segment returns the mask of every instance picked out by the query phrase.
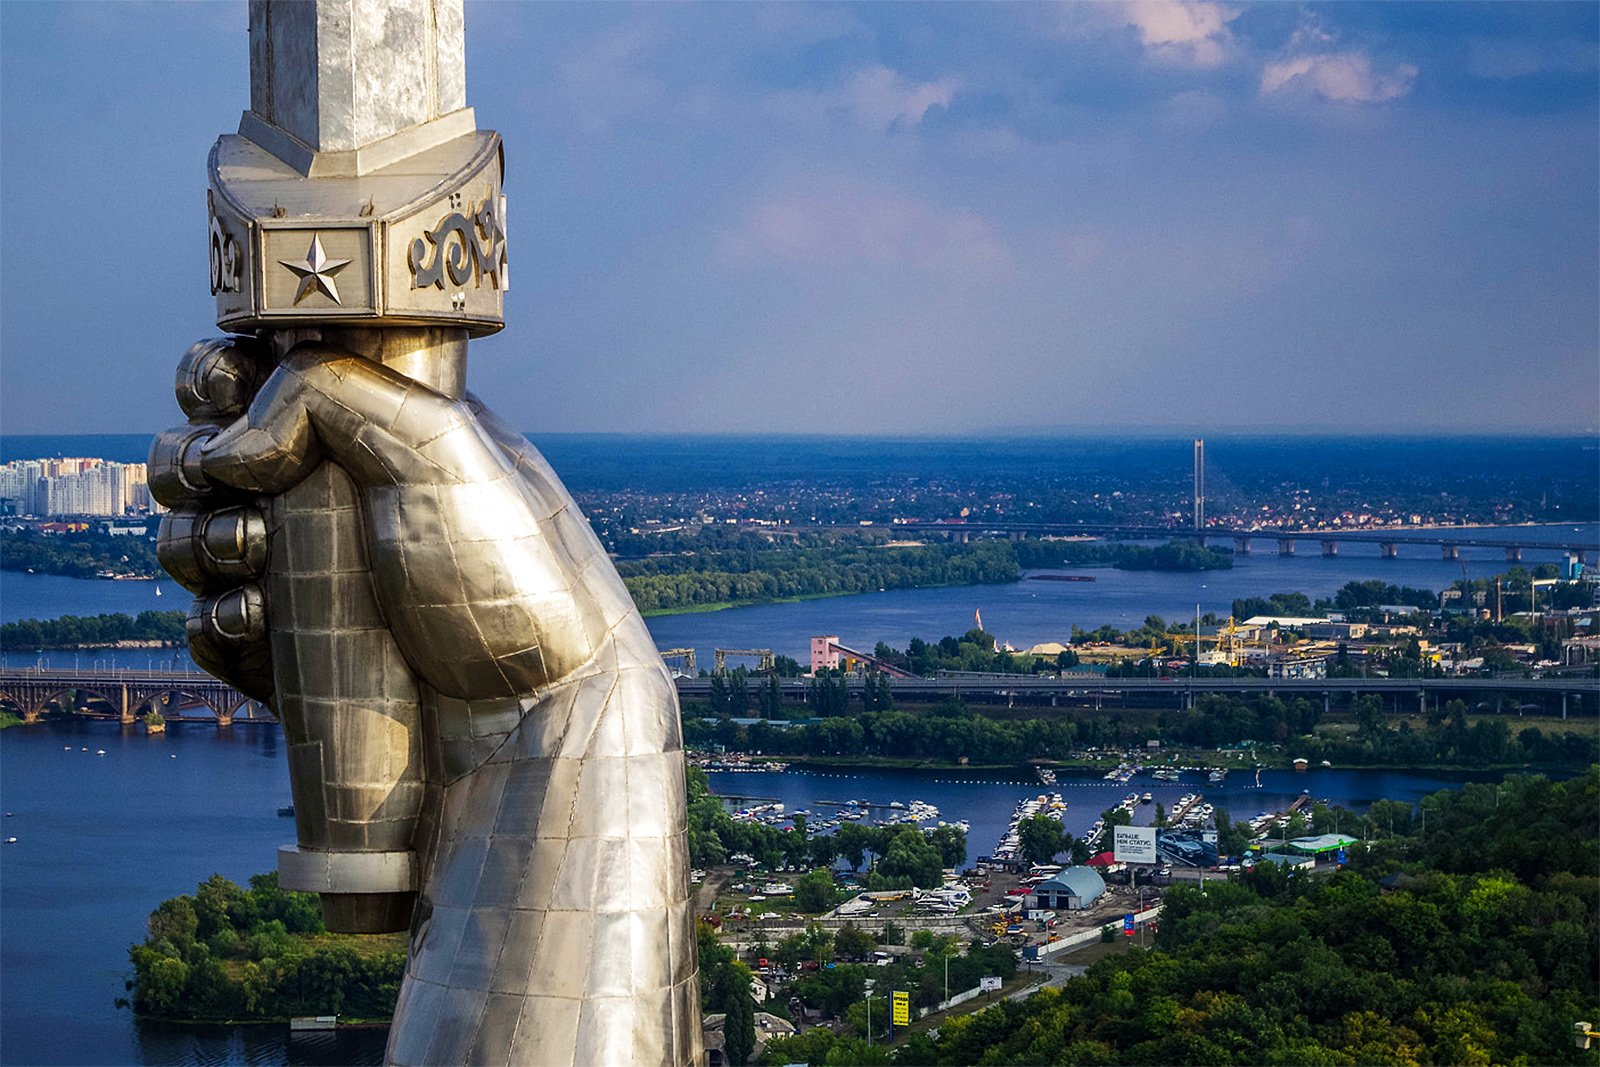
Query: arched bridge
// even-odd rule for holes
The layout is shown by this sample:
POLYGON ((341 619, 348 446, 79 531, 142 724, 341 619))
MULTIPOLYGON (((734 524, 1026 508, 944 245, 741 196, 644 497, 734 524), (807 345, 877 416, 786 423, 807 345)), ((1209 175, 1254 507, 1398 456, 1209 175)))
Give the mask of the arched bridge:
POLYGON ((40 668, 0 668, 0 704, 14 708, 28 722, 36 721, 53 702, 68 714, 114 719, 131 724, 154 707, 168 720, 210 720, 226 726, 236 719, 271 721, 271 713, 262 705, 205 673, 190 671, 86 670, 40 668), (184 714, 185 705, 206 709, 201 715, 184 714))

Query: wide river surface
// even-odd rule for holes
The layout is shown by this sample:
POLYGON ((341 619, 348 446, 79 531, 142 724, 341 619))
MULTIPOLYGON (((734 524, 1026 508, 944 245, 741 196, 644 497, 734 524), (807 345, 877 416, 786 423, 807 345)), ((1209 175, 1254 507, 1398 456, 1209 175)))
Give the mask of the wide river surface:
MULTIPOLYGON (((1436 591, 1463 577, 1489 577, 1509 568, 1500 549, 1463 547, 1458 561, 1444 561, 1437 546, 1401 547, 1399 559, 1382 559, 1377 544, 1343 544, 1338 557, 1322 557, 1314 543, 1301 543, 1297 557, 1279 557, 1270 538, 1262 538, 1252 555, 1236 557, 1233 569, 1195 573, 1075 567, 1068 572, 1094 577, 1092 582, 1023 581, 1007 584, 893 591, 650 618, 647 623, 661 648, 696 648, 699 664, 710 667, 713 648, 745 649, 768 648, 806 663, 812 635, 835 634, 847 646, 870 650, 880 640, 902 649, 913 635, 929 640, 970 630, 979 611, 987 631, 1021 649, 1043 641, 1067 641, 1074 625, 1089 631, 1104 625, 1133 629, 1152 613, 1171 619, 1192 618, 1196 608, 1226 618, 1235 599, 1299 591, 1314 599, 1331 595, 1349 581, 1371 579, 1436 591)), ((88 580, 0 571, 0 621, 150 610, 186 610, 190 598, 173 582, 88 580)), ((1515 537, 1531 544, 1580 539, 1590 544, 1600 539, 1600 524, 1416 531, 1412 536, 1515 537)), ((43 652, 46 665, 92 667, 99 661, 129 668, 173 666, 174 652, 170 650, 43 652)), ((1556 550, 1531 548, 1524 552, 1524 566, 1561 560, 1556 550)), ((5 653, 7 664, 30 664, 40 657, 22 649, 5 653)))
MULTIPOLYGON (((292 822, 275 814, 290 799, 281 735, 273 724, 241 724, 228 729, 181 723, 156 738, 112 723, 77 721, 14 728, 0 733, 0 837, 18 839, 0 849, 0 1061, 8 1064, 234 1063, 376 1063, 382 1058, 382 1034, 356 1032, 289 1042, 284 1026, 191 1028, 138 1023, 114 1004, 130 974, 126 948, 141 937, 151 908, 217 872, 238 881, 275 866, 275 848, 292 840, 292 822)), ((1078 569, 1096 582, 1021 582, 1010 585, 902 591, 654 618, 649 623, 661 647, 694 647, 708 666, 713 648, 770 648, 803 660, 811 635, 829 633, 856 647, 966 631, 979 608, 987 629, 1018 646, 1067 637, 1072 626, 1132 625, 1151 613, 1187 618, 1196 608, 1226 614, 1233 598, 1293 591, 1322 596, 1357 578, 1439 589, 1458 577, 1495 574, 1507 567, 1499 551, 1463 549, 1461 562, 1444 563, 1435 547, 1417 547, 1396 560, 1378 559, 1376 546, 1345 546, 1336 560, 1310 554, 1280 559, 1265 539, 1230 571, 1189 574, 1078 569)), ((727 795, 773 798, 820 814, 822 800, 925 801, 938 805, 943 819, 970 821, 969 859, 992 851, 1018 801, 1043 790, 1035 782, 949 773, 861 772, 838 776, 793 771, 783 774, 713 774, 713 787, 727 795)), ((1282 806, 1302 789, 1358 809, 1378 798, 1410 799, 1461 780, 1435 776, 1332 770, 1264 773, 1261 788, 1237 773, 1206 796, 1239 817, 1282 806)), ((185 608, 188 599, 174 583, 134 582, 89 581, 0 572, 0 620, 185 608)), ((1200 782, 1167 785, 1139 777, 1129 786, 1065 777, 1057 787, 1068 803, 1067 827, 1078 834, 1134 785, 1168 803, 1200 782)), ((137 667, 188 664, 181 651, 7 652, 9 663, 137 667)), ((1530 541, 1571 537, 1569 526, 1515 529, 1530 541)), ((1555 561, 1556 552, 1529 551, 1525 562, 1555 561)), ((1592 542, 1598 533, 1591 523, 1579 535, 1592 542)))

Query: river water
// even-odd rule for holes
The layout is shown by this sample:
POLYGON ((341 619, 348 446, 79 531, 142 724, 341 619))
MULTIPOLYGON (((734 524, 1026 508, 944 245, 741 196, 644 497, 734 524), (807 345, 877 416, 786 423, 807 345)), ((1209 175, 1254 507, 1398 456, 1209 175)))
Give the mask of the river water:
MULTIPOLYGON (((1391 584, 1438 590, 1463 577, 1487 577, 1508 569, 1501 550, 1463 547, 1460 560, 1445 562, 1436 546, 1402 547, 1400 559, 1382 559, 1376 544, 1346 544, 1334 559, 1321 556, 1314 545, 1300 545, 1300 556, 1279 557, 1270 540, 1262 539, 1253 555, 1237 557, 1233 569, 1198 573, 1075 568, 1071 572, 1095 577, 1093 582, 1024 581, 1008 584, 894 591, 649 618, 648 624, 660 648, 694 647, 700 662, 710 666, 713 648, 769 648, 806 663, 811 636, 833 633, 847 646, 869 649, 880 639, 902 649, 913 635, 931 640, 967 631, 980 610, 986 630, 1022 649, 1043 641, 1066 641, 1073 626, 1133 628, 1153 613, 1171 619, 1192 617, 1196 608, 1225 618, 1234 599, 1298 591, 1314 598, 1331 595, 1351 580, 1381 579, 1391 584)), ((147 610, 186 610, 190 598, 176 583, 75 579, 0 571, 0 621, 147 610)), ((126 668, 172 666, 173 650, 136 650, 42 653, 46 665, 90 667, 99 659, 126 668)), ((1434 531, 1458 537, 1513 536, 1534 543, 1572 539, 1600 540, 1600 525, 1591 524, 1434 531)), ((1524 553, 1524 565, 1560 561, 1559 551, 1531 548, 1524 553)), ((8 650, 3 661, 16 666, 39 658, 26 650, 8 650)))
MULTIPOLYGON (((291 841, 294 827, 275 810, 290 800, 280 732, 275 726, 176 724, 156 738, 112 723, 76 721, 14 728, 0 733, 0 801, 7 813, 0 836, 19 839, 0 847, 0 1062, 11 1064, 204 1063, 375 1063, 381 1059, 382 1034, 356 1032, 289 1042, 285 1027, 194 1028, 139 1024, 113 1004, 130 972, 126 954, 155 904, 218 872, 237 881, 274 866, 276 846, 291 841)), ((1188 618, 1196 606, 1225 615, 1233 598, 1291 591, 1327 596, 1347 581, 1369 578, 1439 590, 1461 575, 1490 575, 1506 568, 1498 551, 1463 549, 1460 563, 1443 563, 1434 548, 1419 548, 1397 560, 1380 560, 1375 546, 1346 546, 1336 560, 1310 555, 1282 559, 1270 551, 1239 559, 1233 570, 1198 575, 1094 569, 1095 583, 1020 582, 1011 585, 900 591, 651 619, 649 624, 661 647, 695 647, 708 665, 713 647, 770 648, 803 660, 812 634, 831 633, 856 646, 965 632, 979 608, 989 630, 1019 646, 1068 636, 1072 626, 1132 625, 1151 613, 1188 618)), ((937 804, 946 820, 969 820, 969 860, 993 850, 1017 801, 1043 791, 1037 783, 980 775, 887 771, 833 775, 794 772, 712 775, 713 787, 724 794, 770 797, 820 813, 819 800, 920 801, 937 804)), ((1441 776, 1329 770, 1263 773, 1263 789, 1238 774, 1206 796, 1239 817, 1282 806, 1303 788, 1358 810, 1377 798, 1411 799, 1462 780, 1441 776)), ((0 619, 186 608, 187 595, 170 583, 110 582, 0 572, 0 619)), ((1168 804, 1202 782, 1169 785, 1138 778, 1128 787, 1062 775, 1068 829, 1078 833, 1135 785, 1168 804)), ((7 652, 6 662, 142 668, 187 663, 181 651, 7 652)), ((1572 527, 1516 529, 1530 540, 1569 537, 1572 527)), ((1555 552, 1528 552, 1528 563, 1557 559, 1555 552)))

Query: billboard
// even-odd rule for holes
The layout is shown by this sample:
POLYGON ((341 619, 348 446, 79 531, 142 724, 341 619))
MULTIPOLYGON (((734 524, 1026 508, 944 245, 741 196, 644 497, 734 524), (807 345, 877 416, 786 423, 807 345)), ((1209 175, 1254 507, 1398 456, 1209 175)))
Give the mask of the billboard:
POLYGON ((984 993, 1001 991, 1002 986, 1002 979, 998 976, 981 976, 979 989, 984 993))
POLYGON ((1159 853, 1160 862, 1183 866, 1208 868, 1218 866, 1218 850, 1215 831, 1184 831, 1162 830, 1156 835, 1155 851, 1159 853))
POLYGON ((896 1026, 908 1026, 910 1021, 909 998, 909 993, 904 991, 893 991, 892 996, 892 1023, 896 1026))
POLYGON ((1157 861, 1157 830, 1153 827, 1119 826, 1114 827, 1113 846, 1114 861, 1121 863, 1153 863, 1157 861))

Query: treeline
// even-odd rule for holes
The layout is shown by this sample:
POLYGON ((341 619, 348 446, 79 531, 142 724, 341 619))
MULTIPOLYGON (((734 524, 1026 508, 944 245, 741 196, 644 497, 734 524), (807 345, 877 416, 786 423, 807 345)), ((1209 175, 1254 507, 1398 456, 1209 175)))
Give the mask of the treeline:
MULTIPOLYGON (((1595 1063, 1600 1056, 1574 1047, 1573 1024, 1600 1015, 1600 771, 1595 769, 1562 784, 1524 776, 1424 797, 1428 833, 1420 833, 1420 819, 1371 849, 1357 848, 1351 869, 1324 879, 1265 865, 1235 881, 1169 889, 1154 948, 1102 959, 1065 986, 944 1022, 936 1039, 917 1034, 897 1049, 892 1062, 930 1065, 1068 1063, 1135 1064, 1595 1063)), ((828 1063, 886 1062, 848 1054, 829 1057, 828 1063)))
MULTIPOLYGON (((1441 608, 1441 595, 1431 590, 1391 584, 1379 580, 1349 581, 1332 597, 1313 600, 1303 593, 1275 593, 1268 597, 1238 598, 1232 602, 1233 618, 1240 620, 1259 615, 1314 617, 1337 611, 1358 622, 1377 617, 1379 606, 1407 606, 1429 611, 1441 608)), ((1531 610, 1560 610, 1589 607, 1595 603, 1592 587, 1580 582, 1560 582, 1544 587, 1535 600, 1532 582, 1557 578, 1560 572, 1556 565, 1545 563, 1529 569, 1518 566, 1490 578, 1458 579, 1448 588, 1460 594, 1453 607, 1462 611, 1478 608, 1494 609, 1497 602, 1503 616, 1531 610)), ((1453 617, 1448 624, 1457 627, 1461 622, 1453 617)))
POLYGON ((975 764, 1019 764, 1032 757, 1066 757, 1076 747, 1141 742, 1150 731, 1107 717, 1080 721, 1059 717, 1018 720, 997 720, 973 713, 962 702, 946 701, 919 715, 901 711, 863 712, 827 717, 818 722, 794 726, 759 722, 746 727, 725 719, 709 722, 689 715, 684 718, 685 743, 702 748, 720 744, 735 751, 758 751, 772 755, 907 758, 954 762, 964 758, 975 764))
POLYGON ((1289 755, 1346 766, 1580 766, 1600 760, 1600 738, 1592 728, 1561 732, 1529 726, 1518 729, 1512 717, 1482 716, 1468 725, 1468 706, 1461 700, 1430 704, 1422 726, 1388 712, 1381 696, 1360 696, 1353 706, 1357 730, 1318 732, 1324 714, 1321 701, 1261 695, 1204 694, 1189 711, 1159 711, 1154 723, 1108 714, 1062 714, 1026 719, 994 719, 974 712, 959 701, 947 700, 924 712, 852 710, 800 726, 759 722, 746 726, 722 718, 709 722, 692 715, 684 717, 684 738, 690 745, 803 757, 880 757, 996 765, 1019 764, 1035 757, 1067 759, 1075 750, 1141 744, 1152 737, 1168 745, 1209 748, 1245 744, 1293 748, 1289 755))
POLYGON ((649 612, 734 602, 761 602, 785 598, 926 587, 1008 583, 1020 579, 1022 569, 1092 563, 1137 570, 1155 569, 1197 571, 1232 567, 1231 554, 1181 540, 1157 547, 1086 542, 977 540, 969 543, 884 547, 879 540, 814 542, 778 547, 749 534, 739 539, 715 538, 706 546, 618 560, 617 567, 640 610, 649 612))
POLYGON ((942 868, 959 866, 966 861, 966 834, 954 826, 941 826, 925 832, 913 825, 873 826, 845 823, 832 835, 811 837, 806 831, 804 816, 794 818, 795 829, 782 830, 757 822, 732 819, 722 800, 711 793, 703 770, 688 768, 688 837, 691 861, 698 868, 726 862, 731 855, 746 854, 774 870, 784 866, 828 868, 840 860, 857 870, 871 857, 878 857, 871 878, 871 888, 935 888, 942 884, 942 868))
POLYGON ((106 571, 149 578, 160 575, 162 571, 156 556, 154 540, 147 536, 127 535, 110 535, 96 531, 89 531, 59 534, 44 534, 32 529, 2 529, 0 533, 0 569, 81 578, 93 578, 106 571))
POLYGON ((931 676, 943 671, 1028 674, 1071 668, 1079 663, 1077 655, 1069 650, 1054 657, 1041 657, 1005 651, 999 647, 994 636, 979 628, 974 628, 959 636, 946 635, 935 642, 928 642, 919 637, 911 638, 904 652, 879 641, 874 651, 875 657, 916 675, 931 676))
POLYGON ((880 590, 1015 582, 1021 575, 1009 542, 988 541, 965 544, 888 548, 855 545, 820 548, 774 548, 719 551, 618 561, 618 569, 639 609, 648 612, 735 602, 760 602, 792 597, 854 593, 880 590))
POLYGON ((248 890, 216 874, 199 886, 196 893, 165 900, 150 916, 146 941, 129 949, 136 974, 130 984, 132 1009, 140 1015, 179 1020, 272 1020, 298 1015, 337 1014, 356 1019, 386 1020, 392 1016, 405 963, 404 935, 355 937, 325 934, 317 894, 282 890, 275 873, 252 876, 248 890))
POLYGON ((1395 585, 1378 580, 1349 581, 1331 598, 1320 598, 1314 601, 1302 593, 1277 593, 1267 597, 1238 598, 1232 602, 1233 618, 1241 620, 1260 615, 1298 617, 1319 617, 1335 611, 1359 618, 1383 605, 1407 606, 1425 610, 1437 609, 1440 601, 1439 594, 1431 590, 1395 585))
POLYGON ((68 615, 46 620, 32 619, 20 620, 0 625, 0 650, 30 650, 112 645, 124 641, 155 642, 178 644, 185 643, 185 613, 181 611, 144 611, 135 616, 118 613, 84 617, 68 615))

